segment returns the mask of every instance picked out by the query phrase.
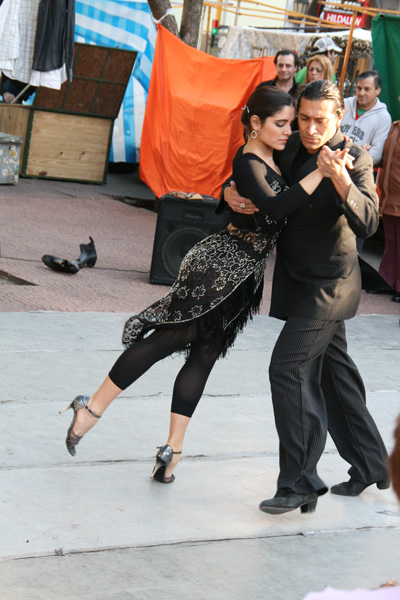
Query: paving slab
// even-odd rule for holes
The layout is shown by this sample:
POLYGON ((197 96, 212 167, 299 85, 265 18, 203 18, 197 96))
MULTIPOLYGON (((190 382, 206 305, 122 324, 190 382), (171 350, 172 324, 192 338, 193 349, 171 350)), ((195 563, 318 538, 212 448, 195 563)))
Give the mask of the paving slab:
MULTIPOLYGON (((282 324, 265 316, 257 316, 237 341, 229 356, 218 363, 187 433, 183 457, 174 484, 166 487, 150 480, 156 446, 164 443, 168 427, 170 395, 174 377, 183 361, 180 356, 161 361, 135 385, 127 389, 80 444, 75 459, 68 455, 63 442, 72 414, 57 414, 78 393, 89 393, 101 381, 119 353, 121 329, 128 313, 0 312, 0 355, 2 376, 0 434, 1 446, 0 535, 0 598, 6 600, 84 598, 91 599, 166 599, 179 598, 300 600, 309 591, 331 586, 348 588, 376 586, 391 578, 400 579, 400 508, 392 490, 380 491, 373 485, 357 498, 345 498, 327 494, 319 500, 316 513, 303 515, 298 511, 275 517, 258 511, 258 503, 275 492, 278 469, 278 441, 275 429, 267 373, 271 351, 282 324)), ((349 349, 365 379, 369 407, 390 450, 395 418, 400 408, 398 369, 400 349, 399 329, 397 315, 364 315, 347 322, 349 349)), ((329 438, 318 469, 328 486, 345 479, 347 467, 329 438)))
POLYGON ((400 530, 394 528, 391 532, 392 545, 386 546, 387 532, 379 530, 367 530, 340 533, 342 544, 337 543, 338 535, 333 533, 285 536, 272 538, 177 544, 162 546, 113 550, 97 553, 84 553, 0 562, 0 577, 4 599, 39 600, 46 598, 70 600, 71 596, 85 600, 149 600, 159 599, 174 600, 201 599, 218 600, 300 600, 311 590, 321 590, 328 586, 354 590, 361 580, 365 587, 374 587, 386 581, 388 572, 395 577, 398 572, 398 554, 392 551, 400 546, 400 530), (382 562, 387 566, 382 573, 382 562), (380 556, 382 561, 377 561, 375 556, 380 556), (332 577, 333 563, 336 571, 332 577))

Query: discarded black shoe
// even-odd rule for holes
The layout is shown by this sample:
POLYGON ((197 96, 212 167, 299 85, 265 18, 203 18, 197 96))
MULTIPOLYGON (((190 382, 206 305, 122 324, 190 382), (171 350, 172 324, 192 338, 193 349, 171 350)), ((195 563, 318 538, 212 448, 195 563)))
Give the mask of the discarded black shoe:
POLYGON ((400 293, 395 292, 397 293, 391 298, 391 301, 398 303, 400 303, 400 293))
POLYGON ((51 269, 61 272, 71 274, 77 273, 78 271, 86 266, 93 268, 97 260, 97 255, 93 238, 89 237, 91 243, 85 244, 80 244, 80 257, 75 261, 65 260, 53 255, 46 255, 42 256, 42 262, 51 269))
POLYGON ((318 498, 318 494, 315 492, 307 494, 299 494, 290 490, 282 489, 278 490, 273 499, 264 500, 259 507, 261 511, 271 514, 282 514, 300 508, 302 513, 310 513, 315 511, 318 498))
POLYGON ((80 269, 86 266, 90 267, 94 267, 96 263, 97 259, 97 255, 93 238, 89 236, 90 242, 89 244, 80 244, 80 248, 81 252, 79 257, 76 261, 80 269))
POLYGON ((52 255, 42 255, 42 262, 48 267, 54 270, 65 273, 72 274, 77 273, 80 267, 77 261, 68 261, 52 255))
POLYGON ((388 478, 379 481, 366 484, 355 480, 351 478, 349 481, 340 483, 332 486, 330 490, 332 494, 347 496, 352 496, 352 497, 360 495, 366 488, 376 483, 377 488, 381 490, 388 489, 390 486, 390 481, 388 478))

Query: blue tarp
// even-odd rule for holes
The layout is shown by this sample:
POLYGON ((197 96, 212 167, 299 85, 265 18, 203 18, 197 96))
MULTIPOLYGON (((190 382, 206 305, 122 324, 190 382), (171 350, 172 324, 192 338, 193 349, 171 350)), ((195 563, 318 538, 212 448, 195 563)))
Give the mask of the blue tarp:
POLYGON ((133 71, 127 87, 120 113, 114 124, 114 133, 110 161, 134 163, 139 162, 140 142, 145 109, 150 80, 156 37, 156 28, 147 2, 137 2, 126 0, 76 0, 76 16, 75 37, 76 41, 85 43, 133 50, 138 52, 133 71))

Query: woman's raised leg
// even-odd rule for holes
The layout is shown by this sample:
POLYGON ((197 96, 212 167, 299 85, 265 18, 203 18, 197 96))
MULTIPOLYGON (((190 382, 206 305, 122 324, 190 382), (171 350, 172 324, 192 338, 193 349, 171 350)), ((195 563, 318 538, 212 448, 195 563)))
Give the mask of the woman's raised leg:
POLYGON ((184 347, 196 339, 198 330, 193 325, 183 329, 163 330, 155 331, 144 339, 139 341, 121 354, 112 368, 109 374, 99 388, 90 398, 86 396, 77 396, 67 408, 72 408, 74 413, 72 421, 67 433, 66 446, 71 455, 75 457, 75 449, 80 440, 96 423, 104 411, 119 394, 141 376, 153 365, 160 360, 184 347))

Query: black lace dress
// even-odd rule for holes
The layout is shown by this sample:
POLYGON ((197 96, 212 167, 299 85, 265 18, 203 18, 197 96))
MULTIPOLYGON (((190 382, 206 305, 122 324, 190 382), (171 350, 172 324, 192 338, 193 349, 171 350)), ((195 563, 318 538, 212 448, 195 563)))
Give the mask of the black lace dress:
POLYGON ((250 198, 261 211, 252 216, 231 213, 231 222, 235 229, 226 228, 216 234, 210 235, 195 245, 184 257, 176 280, 169 292, 161 299, 127 321, 124 328, 122 340, 125 346, 129 347, 151 330, 159 328, 171 328, 184 327, 196 322, 200 332, 210 332, 219 345, 219 357, 225 355, 246 323, 259 309, 262 296, 264 272, 267 260, 285 223, 285 216, 303 203, 307 195, 299 184, 288 190, 283 178, 253 153, 235 157, 233 165, 233 178, 241 195, 250 198), (286 195, 286 209, 279 207, 286 195))

